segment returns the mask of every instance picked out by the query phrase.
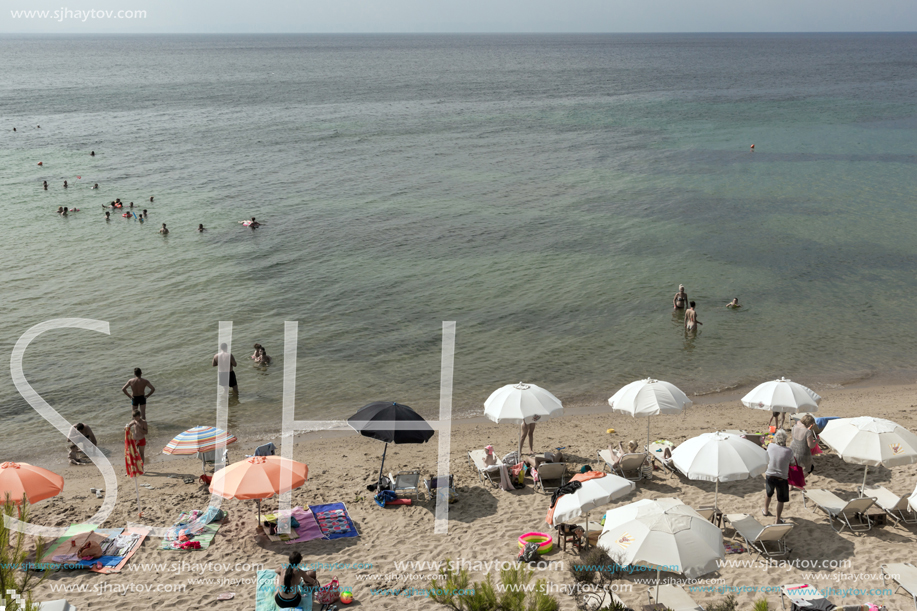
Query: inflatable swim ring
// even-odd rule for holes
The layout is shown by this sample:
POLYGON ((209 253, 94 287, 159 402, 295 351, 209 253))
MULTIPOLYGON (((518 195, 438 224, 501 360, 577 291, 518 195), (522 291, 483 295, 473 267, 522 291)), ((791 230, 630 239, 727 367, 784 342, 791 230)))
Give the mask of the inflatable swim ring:
POLYGON ((553 540, 551 535, 544 533, 534 532, 530 532, 519 537, 518 542, 520 548, 524 548, 527 543, 539 543, 538 554, 544 554, 549 553, 553 547, 553 540))
POLYGON ((131 214, 129 213, 125 213, 121 215, 123 216, 121 217, 126 218, 130 218, 131 216, 131 214))

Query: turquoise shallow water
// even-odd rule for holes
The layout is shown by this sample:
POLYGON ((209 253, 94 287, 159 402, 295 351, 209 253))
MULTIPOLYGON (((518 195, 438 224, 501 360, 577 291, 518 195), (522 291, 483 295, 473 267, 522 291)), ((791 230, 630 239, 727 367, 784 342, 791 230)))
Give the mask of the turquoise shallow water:
MULTIPOLYGON (((915 370, 909 329, 915 314, 917 164, 917 35, 587 36, 295 36, 3 37, 0 73, 0 206, 7 237, 2 264, 4 293, 0 353, 7 354, 28 327, 57 316, 109 320, 112 336, 63 330, 37 340, 25 358, 25 371, 34 387, 60 412, 113 438, 130 414, 119 388, 138 365, 157 387, 149 412, 155 434, 165 435, 213 419, 217 321, 232 320, 242 396, 231 412, 231 425, 279 429, 284 320, 299 320, 297 418, 342 419, 373 399, 394 399, 432 415, 438 405, 441 321, 457 321, 455 403, 457 414, 473 414, 497 386, 524 379, 548 388, 571 403, 604 400, 624 383, 649 374, 699 393, 784 375, 812 383, 915 370), (701 334, 687 339, 670 300, 680 282, 698 303, 701 334), (149 223, 102 218, 100 205, 117 197, 150 210, 149 223), (254 369, 247 358, 256 340, 277 360, 267 371, 254 369), (253 233, 236 222, 255 215, 267 225, 253 233), (64 219, 53 212, 64 204, 83 210, 64 219), (722 307, 735 295, 747 306, 735 313, 722 307), (165 239, 155 232, 164 221, 173 231, 165 239)), ((56 435, 28 406, 0 372, 0 454, 8 455, 25 440, 54 441, 56 435)))

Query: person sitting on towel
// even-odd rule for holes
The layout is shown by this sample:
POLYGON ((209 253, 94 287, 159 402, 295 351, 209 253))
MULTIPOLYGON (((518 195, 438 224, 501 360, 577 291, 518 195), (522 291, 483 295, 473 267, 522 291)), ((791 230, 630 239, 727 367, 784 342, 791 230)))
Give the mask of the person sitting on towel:
POLYGON ((304 592, 311 598, 312 593, 319 585, 315 571, 304 571, 299 568, 302 561, 302 555, 298 552, 292 552, 288 558, 288 564, 281 569, 277 571, 281 578, 274 599, 279 608, 295 608, 301 606, 302 596, 304 592))

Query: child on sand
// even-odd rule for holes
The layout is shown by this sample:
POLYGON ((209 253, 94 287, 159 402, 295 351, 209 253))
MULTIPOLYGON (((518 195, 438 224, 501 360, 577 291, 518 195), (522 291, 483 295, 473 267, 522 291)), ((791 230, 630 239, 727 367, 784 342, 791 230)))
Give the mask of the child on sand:
POLYGON ((133 419, 124 427, 132 431, 133 437, 137 444, 141 456, 141 460, 145 460, 145 455, 146 437, 148 430, 147 422, 143 418, 140 409, 134 408, 132 412, 133 419))

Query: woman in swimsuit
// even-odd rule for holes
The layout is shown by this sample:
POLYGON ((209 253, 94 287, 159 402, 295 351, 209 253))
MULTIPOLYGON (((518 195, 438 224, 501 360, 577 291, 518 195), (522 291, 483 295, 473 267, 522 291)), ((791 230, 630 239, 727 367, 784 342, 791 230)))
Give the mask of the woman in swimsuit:
POLYGON ((303 571, 298 567, 302 561, 302 555, 298 552, 292 552, 288 558, 288 564, 282 569, 277 571, 281 581, 274 598, 279 608, 293 608, 301 606, 303 593, 311 597, 313 591, 319 587, 315 571, 303 571))
POLYGON ((679 290, 675 295, 673 300, 674 310, 681 310, 685 309, 687 302, 687 298, 688 298, 683 285, 679 285, 679 290))

